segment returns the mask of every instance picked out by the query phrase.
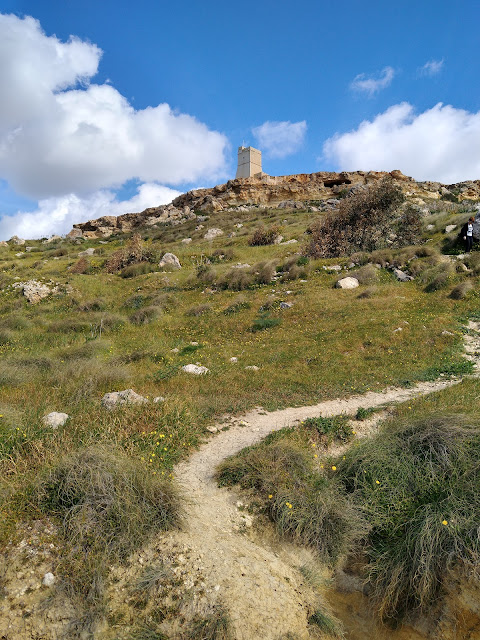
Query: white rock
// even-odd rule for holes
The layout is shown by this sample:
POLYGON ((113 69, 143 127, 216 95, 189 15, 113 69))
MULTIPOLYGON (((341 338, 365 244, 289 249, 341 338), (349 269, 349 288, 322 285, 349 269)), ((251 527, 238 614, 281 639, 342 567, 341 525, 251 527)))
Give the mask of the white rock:
POLYGON ((112 409, 116 406, 130 404, 143 404, 149 402, 146 398, 138 394, 132 389, 129 389, 117 392, 111 392, 104 395, 101 401, 102 406, 108 409, 112 409))
POLYGON ((341 278, 338 282, 337 280, 336 286, 337 288, 346 289, 350 289, 357 288, 359 285, 359 281, 355 278, 351 277, 341 278))
POLYGON ((192 346, 197 346, 200 344, 196 341, 191 341, 190 344, 192 346))
POLYGON ((168 267, 172 269, 181 269, 181 264, 177 256, 172 253, 165 253, 161 259, 159 263, 159 267, 168 267))
POLYGON ((284 238, 282 235, 277 235, 274 240, 274 244, 277 245, 282 244, 282 242, 284 238))
POLYGON ((78 257, 92 256, 95 252, 95 249, 93 248, 89 248, 79 253, 78 252, 78 257))
POLYGON ((398 281, 405 282, 413 280, 413 277, 407 274, 401 270, 397 268, 393 268, 393 272, 398 281))
POLYGON ((189 238, 185 238, 181 240, 181 243, 185 245, 190 244, 192 242, 192 238, 187 237, 189 238))
POLYGON ((0 241, 0 247, 8 247, 8 243, 5 241, 0 241))
POLYGON ((243 227, 243 224, 239 223, 238 223, 234 225, 237 229, 239 229, 243 227))
POLYGON ((173 353, 179 353, 180 349, 176 347, 174 348, 172 348, 171 351, 173 353))
POLYGON ((20 288, 30 304, 36 304, 42 299, 46 298, 53 291, 47 285, 35 280, 31 280, 26 282, 21 282, 14 284, 15 288, 20 288))
POLYGON ((238 358, 236 357, 231 357, 230 360, 230 362, 234 363, 238 362, 238 358))
POLYGON ((69 415, 65 413, 55 412, 51 412, 43 417, 42 421, 44 425, 56 429, 64 425, 68 419, 69 415))
POLYGON ((20 246, 25 245, 25 240, 15 235, 11 237, 9 241, 10 242, 15 245, 20 246))
POLYGON ((445 227, 445 233, 449 233, 456 229, 457 227, 457 225, 455 224, 450 224, 445 227))
POLYGON ((26 246, 25 249, 26 252, 30 252, 36 247, 32 246, 26 246))
POLYGON ((324 270, 329 271, 334 271, 338 272, 342 270, 342 267, 339 265, 324 265, 323 268, 324 270))
POLYGON ((217 228, 210 228, 204 236, 204 240, 205 239, 209 241, 221 235, 223 235, 223 231, 221 229, 217 228))
POLYGON ((15 254, 16 257, 20 257, 24 255, 24 253, 23 252, 19 252, 15 254))
POLYGON ((44 576, 42 582, 43 585, 47 587, 52 587, 55 582, 55 577, 51 572, 47 572, 44 576))
POLYGON ((290 240, 281 242, 280 244, 283 245, 289 245, 293 244, 298 243, 298 240, 294 239, 293 239, 290 240))
POLYGON ((161 403, 165 402, 165 398, 161 396, 160 396, 153 398, 153 403, 161 403))
POLYGON ((196 231, 202 230, 204 227, 204 225, 200 224, 201 225, 197 225, 195 228, 196 231))
POLYGON ((248 365, 250 366, 246 366, 245 369, 246 370, 258 371, 259 369, 259 367, 255 365, 248 365))
MULTIPOLYGON (((57 235, 54 235, 49 238, 45 240, 44 240, 42 244, 49 244, 53 242, 55 242, 62 239, 61 236, 57 235)), ((80 235, 82 235, 82 233, 79 229, 75 231, 79 231, 80 235)))
POLYGON ((251 266, 250 264, 246 263, 237 263, 237 264, 232 266, 232 268, 239 269, 243 269, 250 268, 251 266))
POLYGON ((189 373, 195 375, 201 375, 205 374, 209 372, 209 369, 206 367, 193 364, 183 365, 182 369, 184 372, 189 373))
POLYGON ((455 334, 447 330, 443 330, 441 333, 441 335, 449 336, 453 336, 455 334))
POLYGON ((429 224, 426 226, 426 230, 430 231, 435 229, 435 225, 433 224, 429 224))
POLYGON ((399 332, 403 331, 403 328, 401 327, 399 327, 393 330, 394 334, 395 332, 399 332))

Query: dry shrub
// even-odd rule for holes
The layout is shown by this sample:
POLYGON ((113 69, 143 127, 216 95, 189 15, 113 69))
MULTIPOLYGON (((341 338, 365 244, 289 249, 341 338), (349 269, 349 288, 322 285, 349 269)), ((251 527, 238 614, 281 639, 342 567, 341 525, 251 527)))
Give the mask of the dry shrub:
POLYGON ((157 306, 151 305, 139 309, 128 318, 131 324, 137 325, 141 325, 148 324, 158 318, 162 314, 162 309, 157 306))
POLYGON ((217 274, 215 270, 209 265, 202 264, 198 267, 196 273, 197 279, 204 284, 210 285, 214 283, 217 278, 217 274))
POLYGON ((226 315, 233 314, 246 309, 248 309, 252 306, 244 296, 239 296, 222 312, 226 315))
POLYGON ((107 303, 104 298, 97 298, 87 301, 77 302, 77 306, 78 310, 83 312, 98 311, 102 311, 106 309, 107 303))
POLYGON ((311 239, 306 252, 316 258, 324 258, 344 256, 356 251, 365 251, 370 252, 387 246, 390 233, 396 236, 394 243, 398 246, 411 243, 413 238, 419 231, 420 214, 410 208, 399 214, 398 210, 405 198, 400 188, 389 178, 384 178, 376 183, 343 199, 340 204, 338 212, 329 215, 311 226, 311 239))
POLYGON ((388 267, 392 265, 394 260, 394 256, 392 250, 388 249, 378 250, 373 252, 370 257, 369 261, 375 264, 379 264, 383 267, 388 267))
POLYGON ((465 259, 465 263, 472 271, 473 275, 480 275, 480 252, 472 252, 468 255, 467 255, 465 259))
POLYGON ((443 262, 438 265, 425 270, 419 276, 419 281, 425 285, 425 292, 433 292, 444 288, 449 285, 454 274, 454 266, 449 262, 443 262))
POLYGON ((115 252, 106 263, 106 271, 110 273, 115 273, 128 266, 133 264, 137 264, 148 260, 150 256, 146 249, 145 244, 140 235, 136 232, 130 239, 125 247, 115 252))
POLYGON ((220 279, 219 284, 220 288, 233 290, 234 291, 240 291, 251 287, 255 281, 255 277, 250 268, 248 269, 234 268, 229 271, 220 279))
POLYGON ((269 284, 272 280, 276 272, 276 266, 275 262, 270 261, 266 261, 258 264, 253 267, 255 275, 256 282, 259 284, 269 284))
POLYGON ((359 299, 368 299, 374 297, 377 293, 378 291, 376 287, 368 287, 356 297, 359 299))
POLYGON ((274 244, 275 240, 279 234, 280 230, 279 226, 272 226, 267 228, 262 226, 255 231, 249 241, 249 246, 262 246, 274 244))
POLYGON ((140 275, 145 275, 157 271, 157 269, 155 265, 149 262, 143 262, 136 264, 132 264, 123 268, 120 272, 120 276, 123 278, 132 278, 136 277, 140 275))
POLYGON ((449 297, 455 300, 459 300, 462 299, 474 288, 472 283, 469 279, 465 281, 460 283, 453 288, 451 292, 449 297))
POLYGON ((77 262, 70 267, 70 272, 74 274, 85 274, 89 272, 90 268, 90 264, 88 260, 84 257, 81 257, 77 262))

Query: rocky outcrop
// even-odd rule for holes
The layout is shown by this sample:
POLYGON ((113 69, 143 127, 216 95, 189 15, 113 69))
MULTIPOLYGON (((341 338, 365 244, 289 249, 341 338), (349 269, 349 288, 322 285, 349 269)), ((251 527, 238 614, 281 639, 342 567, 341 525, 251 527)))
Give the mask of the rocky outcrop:
POLYGON ((288 209, 309 207, 313 211, 335 208, 345 194, 355 189, 360 189, 389 175, 413 202, 421 206, 425 204, 424 199, 438 199, 445 196, 460 200, 480 199, 480 180, 444 185, 437 182, 418 182, 396 170, 389 172, 362 171, 352 172, 322 172, 273 177, 265 174, 248 178, 238 178, 212 188, 192 190, 175 198, 170 204, 150 208, 140 213, 128 213, 117 217, 107 216, 76 225, 67 237, 79 237, 78 232, 85 238, 107 237, 115 233, 128 233, 140 227, 162 224, 178 224, 195 217, 195 213, 213 213, 227 209, 244 211, 253 206, 275 207, 288 209))

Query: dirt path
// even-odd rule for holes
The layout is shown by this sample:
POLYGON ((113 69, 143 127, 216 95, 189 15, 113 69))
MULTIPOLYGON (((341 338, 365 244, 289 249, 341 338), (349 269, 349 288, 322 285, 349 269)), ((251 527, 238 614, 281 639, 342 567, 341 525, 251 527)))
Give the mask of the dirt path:
MULTIPOLYGON (((259 545, 244 534, 251 523, 251 518, 238 509, 235 492, 217 487, 213 475, 218 464, 226 458, 261 440, 269 433, 310 417, 343 414, 354 415, 358 408, 377 407, 401 402, 447 388, 458 383, 458 379, 419 384, 409 389, 391 388, 379 393, 371 392, 364 395, 326 401, 312 406, 285 409, 269 413, 259 410, 254 410, 229 423, 229 428, 216 434, 185 462, 177 466, 175 475, 191 501, 188 507, 187 528, 183 532, 171 534, 169 544, 186 551, 192 574, 202 575, 205 586, 204 607, 218 599, 228 610, 232 620, 235 640, 278 640, 289 633, 301 640, 309 638, 307 618, 312 611, 312 594, 296 567, 302 564, 302 558, 292 558, 292 550, 259 545)), ((480 349, 479 323, 470 323, 465 342, 467 357, 477 362, 480 349)), ((218 424, 217 429, 224 429, 226 424, 218 424)))

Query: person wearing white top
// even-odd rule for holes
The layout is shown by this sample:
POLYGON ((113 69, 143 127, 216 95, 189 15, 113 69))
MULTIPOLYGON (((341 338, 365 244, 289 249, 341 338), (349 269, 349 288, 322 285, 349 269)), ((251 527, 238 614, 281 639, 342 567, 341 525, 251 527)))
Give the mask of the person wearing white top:
POLYGON ((473 232, 474 218, 470 217, 466 224, 462 228, 461 234, 465 243, 466 252, 471 252, 473 245, 473 232))

